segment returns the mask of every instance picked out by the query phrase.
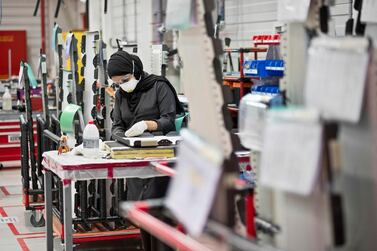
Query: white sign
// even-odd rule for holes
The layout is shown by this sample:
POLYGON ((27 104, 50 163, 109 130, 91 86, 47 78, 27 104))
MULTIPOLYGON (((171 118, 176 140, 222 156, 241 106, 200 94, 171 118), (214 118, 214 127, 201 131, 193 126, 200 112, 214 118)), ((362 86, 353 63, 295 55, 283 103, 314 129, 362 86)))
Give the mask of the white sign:
POLYGON ((260 181, 262 185, 284 191, 304 195, 310 194, 313 189, 318 174, 321 154, 322 134, 322 127, 319 121, 319 114, 315 110, 299 109, 272 109, 267 114, 266 128, 264 134, 264 140, 262 149, 261 164, 261 177, 260 181))
POLYGON ((189 28, 193 26, 197 23, 196 20, 196 1, 194 0, 168 0, 167 2, 166 25, 167 30, 174 29, 185 29, 189 28), (179 13, 178 15, 176 14, 179 13))
POLYGON ((166 205, 185 227, 190 234, 194 236, 201 234, 207 220, 212 204, 221 172, 221 166, 223 161, 223 157, 220 151, 212 146, 202 141, 195 135, 187 130, 183 130, 181 133, 183 140, 179 147, 176 174, 170 184, 166 201, 166 205))
POLYGON ((306 22, 309 10, 310 2, 310 0, 279 0, 278 3, 278 21, 293 21, 306 22))
POLYGON ((364 38, 331 38, 327 37, 323 38, 314 39, 309 50, 309 56, 306 81, 305 96, 306 105, 318 109, 324 118, 330 120, 337 120, 355 123, 359 121, 362 107, 369 60, 368 47, 368 40, 364 38))
POLYGON ((377 1, 375 0, 364 0, 362 4, 362 13, 361 20, 362 22, 377 23, 377 1))

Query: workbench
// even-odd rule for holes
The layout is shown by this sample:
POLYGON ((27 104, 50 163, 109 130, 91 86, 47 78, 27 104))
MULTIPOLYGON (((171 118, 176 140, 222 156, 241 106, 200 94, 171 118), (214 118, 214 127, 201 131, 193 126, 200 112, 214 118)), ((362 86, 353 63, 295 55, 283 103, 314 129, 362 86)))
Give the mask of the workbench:
MULTIPOLYGON (((69 153, 58 155, 57 151, 48 151, 43 154, 43 165, 45 173, 44 177, 45 193, 45 208, 46 230, 46 250, 53 250, 53 231, 52 176, 54 174, 58 176, 63 182, 63 203, 64 213, 63 226, 64 246, 66 251, 73 250, 72 193, 72 182, 78 181, 98 179, 129 178, 148 178, 160 176, 166 176, 154 168, 156 162, 163 161, 175 161, 175 158, 167 159, 149 159, 139 160, 123 159, 119 160, 109 159, 90 159, 69 153)), ((136 232, 129 232, 124 234, 135 235, 138 231, 136 232)))

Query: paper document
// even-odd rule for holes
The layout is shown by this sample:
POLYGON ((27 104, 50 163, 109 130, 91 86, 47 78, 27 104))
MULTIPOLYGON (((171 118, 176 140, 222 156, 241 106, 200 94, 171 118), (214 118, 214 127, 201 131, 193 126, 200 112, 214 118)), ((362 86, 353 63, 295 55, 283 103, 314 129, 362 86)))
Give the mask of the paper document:
POLYGON ((362 11, 361 20, 362 22, 373 23, 377 23, 377 1, 375 0, 364 0, 362 4, 362 11))
POLYGON ((368 40, 364 38, 332 38, 327 37, 314 39, 309 50, 309 56, 307 70, 305 94, 305 99, 307 106, 317 108, 325 119, 332 120, 337 120, 349 122, 358 122, 360 118, 368 66, 369 59, 368 48, 368 40))
POLYGON ((278 3, 278 21, 295 21, 304 22, 307 20, 308 12, 309 12, 310 0, 279 0, 278 3))
POLYGON ((262 148, 261 163, 261 177, 260 181, 262 185, 283 191, 304 195, 310 194, 313 189, 319 170, 321 153, 322 135, 322 127, 319 121, 319 114, 315 110, 299 109, 288 108, 290 109, 272 109, 267 114, 266 127, 264 135, 264 143, 262 148))
POLYGON ((167 198, 165 202, 166 205, 186 228, 189 234, 196 236, 201 234, 207 220, 208 215, 212 205, 217 186, 221 173, 221 166, 223 161, 223 157, 221 151, 202 141, 195 135, 187 130, 183 130, 182 133, 183 140, 178 150, 177 172, 172 180, 168 190, 167 198))

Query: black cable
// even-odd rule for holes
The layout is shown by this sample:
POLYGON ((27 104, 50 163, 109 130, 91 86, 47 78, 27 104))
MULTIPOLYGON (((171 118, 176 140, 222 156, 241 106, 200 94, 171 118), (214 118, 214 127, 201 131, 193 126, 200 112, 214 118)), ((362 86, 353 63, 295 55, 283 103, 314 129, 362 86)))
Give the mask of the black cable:
POLYGON ((33 14, 33 16, 36 16, 39 8, 40 0, 37 0, 33 14))
MULTIPOLYGON (((104 0, 104 13, 107 14, 108 6, 108 1, 106 0, 104 0)), ((89 0, 87 0, 87 1, 88 1, 89 0)))
POLYGON ((55 13, 54 17, 57 18, 59 14, 61 4, 62 0, 58 0, 57 5, 55 12, 55 13))
POLYGON ((89 0, 86 0, 85 6, 86 16, 86 23, 87 27, 86 27, 89 31, 89 0))
POLYGON ((354 9, 358 11, 361 11, 362 7, 362 0, 355 0, 354 3, 354 9))
POLYGON ((118 47, 118 51, 122 51, 123 50, 121 46, 120 47, 120 42, 121 40, 120 39, 116 39, 116 42, 118 47))
POLYGON ((320 8, 320 13, 319 11, 320 19, 320 28, 323 33, 327 34, 329 30, 328 22, 330 17, 330 13, 329 6, 325 4, 325 0, 322 1, 322 6, 320 8))
POLYGON ((2 9, 3 5, 2 0, 0 0, 0 25, 2 22, 2 9))
POLYGON ((350 6, 350 18, 347 20, 345 30, 345 34, 348 35, 352 35, 353 33, 354 22, 353 15, 353 5, 351 1, 350 6))

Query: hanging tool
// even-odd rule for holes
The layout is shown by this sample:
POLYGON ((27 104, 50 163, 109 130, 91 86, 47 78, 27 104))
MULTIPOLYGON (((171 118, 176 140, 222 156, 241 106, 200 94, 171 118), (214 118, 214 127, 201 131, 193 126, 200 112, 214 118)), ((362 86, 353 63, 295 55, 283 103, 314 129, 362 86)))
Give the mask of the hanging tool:
POLYGON ((330 207, 332 220, 333 232, 333 238, 335 247, 338 247, 344 245, 346 241, 345 230, 344 218, 342 197, 339 193, 335 191, 334 184, 334 176, 333 172, 334 168, 332 164, 331 157, 330 145, 331 141, 336 140, 338 133, 338 124, 325 124, 324 131, 324 156, 328 181, 330 189, 330 207))
POLYGON ((62 3, 64 3, 63 0, 58 0, 56 8, 54 17, 57 18, 58 18, 59 13, 60 9, 62 3))
POLYGON ((322 5, 319 10, 320 25, 320 29, 323 33, 327 34, 329 30, 329 26, 330 12, 329 7, 326 3, 326 0, 322 0, 322 5))
POLYGON ((30 87, 30 83, 28 75, 28 70, 26 64, 27 63, 21 62, 23 69, 24 86, 25 92, 25 100, 26 118, 28 125, 28 134, 29 150, 30 164, 31 168, 32 186, 33 189, 38 189, 38 180, 36 171, 36 163, 35 156, 34 141, 33 124, 32 111, 31 102, 30 95, 31 97, 30 87))
POLYGON ((358 12, 358 13, 355 30, 356 35, 358 35, 363 36, 365 32, 366 24, 362 22, 361 23, 362 8, 363 0, 355 0, 354 5, 355 10, 359 11, 358 12))
MULTIPOLYGON (((228 61, 229 59, 230 71, 231 72, 235 71, 234 70, 232 59, 231 52, 229 51, 228 50, 225 57, 224 55, 223 68, 223 72, 227 72, 227 67, 228 61)), ((226 37, 225 40, 225 46, 228 48, 230 48, 231 40, 230 38, 226 37)))
POLYGON ((350 7, 350 11, 349 9, 350 14, 350 18, 346 21, 345 32, 346 35, 352 35, 353 33, 354 24, 353 13, 353 6, 351 2, 350 7))
POLYGON ((33 14, 34 18, 36 16, 39 8, 40 2, 40 0, 37 0, 33 14))
MULTIPOLYGON (((104 13, 107 14, 108 6, 108 1, 106 0, 104 0, 104 13)), ((87 0, 87 1, 88 1, 89 0, 87 0)))
POLYGON ((225 0, 217 0, 217 19, 216 23, 215 28, 214 38, 217 38, 218 40, 220 31, 221 30, 224 23, 225 17, 225 0))
POLYGON ((50 126, 50 119, 48 103, 47 86, 47 65, 46 54, 43 54, 41 49, 40 54, 40 60, 39 71, 41 74, 42 80, 41 85, 42 83, 42 97, 43 113, 43 117, 48 126, 50 126))

